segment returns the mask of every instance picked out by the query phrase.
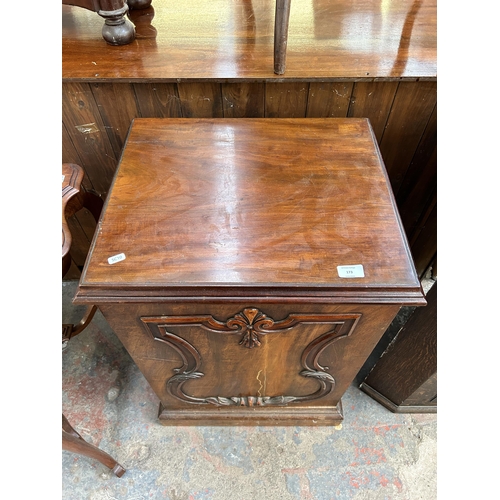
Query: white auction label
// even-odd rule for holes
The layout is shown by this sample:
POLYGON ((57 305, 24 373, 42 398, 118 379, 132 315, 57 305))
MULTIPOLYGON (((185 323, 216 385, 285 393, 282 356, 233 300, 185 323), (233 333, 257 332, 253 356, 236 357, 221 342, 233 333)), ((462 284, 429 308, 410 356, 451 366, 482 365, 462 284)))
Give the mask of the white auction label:
POLYGON ((337 266, 338 275, 342 278, 354 278, 365 277, 364 272, 363 265, 359 264, 360 265, 349 265, 337 266))
POLYGON ((62 182, 64 182, 65 176, 66 175, 62 175, 62 182))
POLYGON ((118 254, 107 259, 109 264, 114 264, 121 261, 125 260, 126 257, 124 253, 120 253, 122 254, 118 254))

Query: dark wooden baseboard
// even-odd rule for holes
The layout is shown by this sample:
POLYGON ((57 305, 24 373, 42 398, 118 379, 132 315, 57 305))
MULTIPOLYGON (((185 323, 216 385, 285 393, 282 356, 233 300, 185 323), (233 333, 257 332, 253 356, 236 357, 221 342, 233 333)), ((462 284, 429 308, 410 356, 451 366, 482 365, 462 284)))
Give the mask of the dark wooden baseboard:
POLYGON ((394 413, 437 413, 437 403, 433 404, 425 405, 398 405, 391 401, 386 397, 365 383, 361 383, 360 389, 367 394, 373 399, 394 413))

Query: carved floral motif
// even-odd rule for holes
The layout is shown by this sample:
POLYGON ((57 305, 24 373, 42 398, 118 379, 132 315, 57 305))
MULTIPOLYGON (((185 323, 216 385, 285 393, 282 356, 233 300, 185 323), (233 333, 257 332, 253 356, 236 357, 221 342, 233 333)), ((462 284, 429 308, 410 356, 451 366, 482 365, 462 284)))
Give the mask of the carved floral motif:
POLYGON ((239 344, 251 349, 252 348, 260 346, 261 344, 259 333, 264 334, 270 332, 264 328, 272 328, 275 322, 257 309, 253 308, 246 308, 240 313, 229 319, 226 324, 231 329, 236 328, 237 332, 242 334, 242 338, 239 343, 239 344))

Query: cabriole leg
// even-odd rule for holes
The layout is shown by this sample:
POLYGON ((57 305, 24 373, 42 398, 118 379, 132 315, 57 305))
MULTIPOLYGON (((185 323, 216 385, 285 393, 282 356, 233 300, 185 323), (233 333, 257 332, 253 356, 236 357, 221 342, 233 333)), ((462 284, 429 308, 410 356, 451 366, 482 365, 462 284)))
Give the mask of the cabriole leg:
POLYGON ((68 451, 75 453, 97 460, 110 469, 117 477, 121 477, 126 471, 113 457, 91 444, 85 441, 75 429, 73 428, 64 415, 62 415, 62 449, 68 451))

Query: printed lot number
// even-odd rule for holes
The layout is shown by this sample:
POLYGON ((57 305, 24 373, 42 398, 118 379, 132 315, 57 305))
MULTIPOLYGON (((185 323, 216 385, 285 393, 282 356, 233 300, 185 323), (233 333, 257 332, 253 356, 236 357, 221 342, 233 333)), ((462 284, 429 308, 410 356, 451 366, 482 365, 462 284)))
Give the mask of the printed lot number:
POLYGON ((125 260, 126 257, 124 253, 120 253, 122 254, 118 254, 107 259, 109 264, 114 264, 121 261, 125 260))
POLYGON ((363 266, 359 264, 360 265, 351 265, 337 266, 338 275, 342 278, 355 278, 364 277, 364 270, 363 266))

